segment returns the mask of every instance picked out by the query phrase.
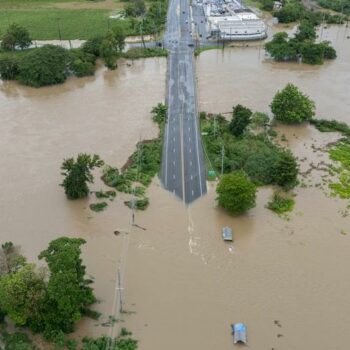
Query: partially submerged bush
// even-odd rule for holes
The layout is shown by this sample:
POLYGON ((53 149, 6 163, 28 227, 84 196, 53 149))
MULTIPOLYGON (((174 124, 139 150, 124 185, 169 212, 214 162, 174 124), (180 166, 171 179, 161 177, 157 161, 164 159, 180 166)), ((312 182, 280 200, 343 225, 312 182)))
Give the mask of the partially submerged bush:
POLYGON ((98 203, 90 204, 89 206, 92 211, 99 212, 103 211, 108 205, 108 203, 106 202, 102 202, 98 203))
POLYGON ((267 208, 277 213, 277 214, 281 214, 292 211, 294 207, 295 202, 294 199, 286 197, 286 196, 278 192, 274 193, 272 201, 271 201, 267 204, 267 208))

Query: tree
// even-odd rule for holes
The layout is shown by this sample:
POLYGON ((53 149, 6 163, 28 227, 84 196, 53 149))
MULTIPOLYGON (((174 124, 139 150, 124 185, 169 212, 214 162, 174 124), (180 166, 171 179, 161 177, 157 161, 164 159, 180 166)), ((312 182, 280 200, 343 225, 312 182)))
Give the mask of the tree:
POLYGON ((30 51, 21 58, 19 64, 19 73, 18 78, 21 83, 35 87, 39 87, 43 86, 61 83, 65 81, 68 75, 67 65, 68 63, 68 57, 67 50, 61 47, 52 45, 45 45, 41 47, 30 51))
POLYGON ((99 36, 90 39, 85 42, 81 47, 84 52, 94 55, 96 58, 100 57, 100 47, 102 43, 103 39, 104 38, 99 36))
POLYGON ((323 55, 324 59, 335 59, 337 56, 336 50, 331 46, 329 41, 324 41, 320 44, 322 45, 324 50, 323 51, 323 55))
POLYGON ((251 119, 251 124, 255 127, 265 127, 269 124, 270 120, 268 115, 266 113, 258 112, 254 112, 251 119))
POLYGON ((292 153, 288 150, 284 150, 279 153, 279 155, 276 166, 273 172, 274 182, 280 186, 286 189, 294 188, 297 183, 298 167, 297 162, 295 158, 292 153))
POLYGON ((243 135, 242 134, 251 121, 252 111, 249 109, 239 104, 233 108, 232 120, 231 121, 229 125, 230 130, 233 135, 239 137, 237 136, 243 135))
POLYGON ((103 40, 100 47, 100 55, 103 59, 105 63, 105 64, 109 69, 113 70, 117 68, 117 64, 116 62, 118 57, 119 49, 118 43, 112 30, 109 30, 107 34, 103 40))
POLYGON ((51 241, 48 248, 40 253, 39 259, 45 259, 49 267, 50 275, 47 290, 46 311, 42 316, 44 320, 45 328, 44 335, 49 338, 53 337, 59 332, 67 333, 72 332, 76 321, 80 320, 85 309, 95 301, 93 293, 93 289, 88 286, 91 281, 85 279, 85 267, 82 263, 81 254, 81 245, 85 243, 84 239, 62 237, 55 240, 51 241))
POLYGON ((65 159, 61 167, 62 173, 65 177, 61 186, 63 186, 66 194, 69 199, 76 199, 86 197, 89 193, 89 189, 87 183, 93 183, 93 176, 91 172, 95 167, 101 167, 104 163, 97 154, 92 156, 84 153, 78 155, 76 160, 72 158, 65 159))
POLYGON ((245 173, 241 171, 237 171, 230 174, 227 174, 222 177, 217 187, 216 191, 218 194, 218 205, 226 209, 232 214, 238 214, 242 213, 251 208, 255 207, 256 193, 256 187, 253 182, 250 181, 248 177, 245 173))
POLYGON ((298 52, 298 47, 294 41, 288 39, 288 34, 285 32, 279 32, 274 35, 272 40, 265 44, 265 49, 271 56, 274 60, 279 61, 283 61, 296 60, 298 52))
POLYGON ((295 123, 299 123, 310 120, 315 114, 315 105, 313 101, 307 96, 302 93, 297 87, 292 84, 288 84, 282 91, 278 91, 275 96, 270 106, 275 119, 283 123, 291 124, 295 123))
POLYGON ((14 273, 21 269, 22 267, 26 265, 26 258, 20 254, 19 247, 15 246, 12 242, 7 242, 2 245, 0 251, 0 277, 9 274, 14 273))
POLYGON ((323 64, 324 52, 324 47, 322 44, 310 43, 303 43, 301 47, 302 62, 304 63, 311 64, 323 64))
POLYGON ((316 31, 312 22, 307 20, 303 20, 299 26, 296 34, 295 37, 296 40, 302 42, 306 40, 314 41, 316 38, 316 31))
POLYGON ((114 37, 116 41, 118 50, 118 53, 121 54, 124 48, 125 44, 125 38, 126 36, 123 28, 119 25, 112 27, 113 34, 114 32, 114 37))
POLYGON ((144 15, 146 12, 146 6, 144 1, 142 0, 133 0, 133 1, 126 5, 124 9, 126 16, 133 17, 138 17, 144 15))
POLYGON ((44 300, 46 293, 44 279, 44 275, 40 274, 35 271, 35 265, 31 264, 27 264, 18 271, 7 275, 0 279, 0 307, 17 326, 29 326, 40 318, 40 308, 44 300))
POLYGON ((7 50, 12 51, 16 49, 16 47, 18 47, 22 49, 26 48, 30 46, 32 41, 31 40, 29 33, 26 28, 16 24, 11 24, 7 29, 4 35, 2 36, 1 40, 1 47, 3 50, 7 50))

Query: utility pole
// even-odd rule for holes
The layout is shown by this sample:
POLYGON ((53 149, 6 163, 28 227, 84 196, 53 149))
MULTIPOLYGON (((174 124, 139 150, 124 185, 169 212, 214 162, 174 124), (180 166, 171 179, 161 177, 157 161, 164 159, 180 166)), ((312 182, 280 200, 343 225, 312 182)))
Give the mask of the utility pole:
POLYGON ((214 116, 214 138, 216 138, 216 113, 214 116))
POLYGON ((224 165, 224 145, 222 145, 221 156, 222 156, 221 163, 221 176, 223 175, 224 165))
POLYGON ((121 285, 121 280, 120 267, 118 267, 118 282, 119 298, 119 312, 122 313, 123 311, 122 292, 122 288, 123 289, 121 285))
POLYGON ((143 34, 143 24, 144 18, 142 17, 140 24, 140 34, 142 42, 143 48, 147 48, 146 47, 143 34))

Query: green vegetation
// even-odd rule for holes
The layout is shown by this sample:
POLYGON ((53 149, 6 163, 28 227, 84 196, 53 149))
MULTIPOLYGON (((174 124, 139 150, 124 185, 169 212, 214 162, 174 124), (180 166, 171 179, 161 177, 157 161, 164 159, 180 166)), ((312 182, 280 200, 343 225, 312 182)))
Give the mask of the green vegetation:
MULTIPOLYGON (((161 140, 163 132, 164 123, 166 122, 167 114, 167 107, 163 104, 160 103, 152 109, 152 119, 159 125, 160 133, 160 137, 155 139, 143 141, 137 144, 137 150, 130 156, 125 165, 120 171, 117 167, 108 166, 104 166, 102 178, 105 184, 116 189, 117 191, 135 195, 140 198, 134 204, 135 208, 142 210, 146 209, 149 203, 148 199, 145 195, 146 189, 150 184, 154 176, 159 172, 161 160, 161 153, 162 145, 161 140)), ((132 206, 132 201, 126 201, 125 204, 130 207, 132 206)))
POLYGON ((139 210, 146 210, 149 204, 149 200, 147 197, 143 197, 143 198, 135 200, 136 201, 130 200, 131 201, 126 201, 125 204, 126 205, 131 209, 134 209, 132 208, 139 210))
POLYGON ((255 207, 256 193, 256 187, 253 182, 250 181, 248 177, 245 173, 241 171, 237 171, 230 174, 224 175, 217 186, 216 191, 218 194, 217 198, 219 206, 225 209, 230 213, 235 215, 240 214, 246 211, 251 208, 255 207))
MULTIPOLYGON (((301 0, 288 0, 284 2, 282 9, 273 12, 273 15, 278 18, 280 23, 289 23, 299 21, 306 19, 312 21, 315 25, 319 25, 322 21, 326 21, 328 23, 335 23, 337 24, 344 23, 346 16, 340 15, 332 15, 334 14, 318 11, 312 11, 307 9, 303 4, 301 0)), ((268 4, 265 8, 267 10, 271 9, 270 0, 260 0, 268 4)), ((333 0, 316 0, 319 1, 325 1, 333 2, 333 0)), ((338 1, 350 1, 348 0, 335 0, 338 1)))
POLYGON ((281 214, 292 211, 294 207, 295 202, 292 198, 288 198, 283 195, 279 192, 275 192, 273 196, 273 199, 267 204, 267 208, 277 213, 277 214, 281 214))
POLYGON ((23 33, 24 29, 15 25, 11 25, 5 37, 9 37, 4 44, 7 52, 0 54, 0 76, 3 80, 10 79, 17 79, 20 83, 38 88, 38 87, 62 83, 66 80, 69 75, 74 75, 80 77, 94 75, 96 59, 100 57, 104 60, 106 66, 110 69, 115 69, 117 60, 121 55, 124 45, 125 35, 122 27, 114 27, 111 31, 110 29, 104 37, 95 37, 87 41, 82 47, 83 48, 67 50, 59 46, 49 45, 45 45, 39 48, 35 48, 24 51, 13 51, 18 47, 23 47, 27 44, 23 33), (16 36, 10 33, 18 31, 22 33, 16 36))
POLYGON ((333 10, 338 12, 342 12, 345 14, 350 15, 350 0, 316 0, 319 5, 325 8, 333 10))
POLYGON ((350 141, 349 139, 343 140, 336 144, 329 152, 331 159, 340 162, 340 167, 332 170, 336 170, 338 177, 338 183, 332 183, 328 186, 333 190, 334 194, 338 195, 342 198, 346 199, 350 199, 350 141))
POLYGON ((168 54, 167 50, 166 50, 162 48, 145 48, 136 47, 129 49, 127 52, 123 53, 123 57, 127 59, 135 59, 153 57, 166 57, 168 54))
POLYGON ((91 204, 89 205, 90 209, 95 212, 100 212, 104 210, 108 205, 108 203, 106 202, 99 202, 101 203, 97 203, 91 204))
POLYGON ((232 120, 231 121, 229 125, 229 129, 233 135, 237 137, 241 136, 251 122, 252 111, 249 109, 239 104, 233 108, 232 120))
POLYGON ((36 268, 34 264, 28 264, 17 248, 10 242, 3 244, 0 253, 2 257, 0 284, 0 310, 9 317, 16 326, 27 327, 34 332, 44 334, 45 338, 52 340, 59 334, 68 333, 73 331, 75 323, 81 318, 88 306, 95 302, 93 291, 88 285, 92 282, 85 279, 85 268, 82 264, 80 246, 86 242, 81 239, 74 239, 63 237, 50 242, 48 249, 40 253, 39 258, 46 260, 49 271, 49 279, 45 278, 46 274, 36 268))
POLYGON ((320 43, 315 43, 316 33, 313 23, 304 19, 299 26, 297 32, 293 38, 289 38, 287 32, 282 32, 276 33, 271 41, 265 44, 265 49, 275 61, 295 61, 301 58, 302 62, 308 64, 323 64, 325 59, 334 59, 337 57, 335 49, 330 44, 327 40, 320 43))
POLYGON ((288 84, 283 90, 277 92, 270 106, 276 120, 283 123, 290 124, 295 124, 300 123, 311 120, 315 113, 315 105, 313 101, 307 96, 300 91, 297 87, 292 84, 288 84))
POLYGON ((350 137, 350 128, 346 123, 337 121, 336 120, 316 119, 310 119, 310 124, 314 125, 319 131, 324 132, 339 132, 343 134, 345 136, 350 137))
MULTIPOLYGON (((248 131, 241 137, 237 137, 233 136, 229 129, 230 122, 221 116, 211 116, 201 113, 201 130, 204 134, 203 139, 208 162, 208 168, 215 171, 217 173, 221 173, 221 167, 225 174, 242 169, 256 185, 260 185, 277 184, 285 188, 289 188, 296 184, 296 180, 298 171, 296 160, 290 153, 272 142, 269 135, 273 129, 264 129, 256 135, 248 131)), ((263 124, 267 120, 264 115, 263 124)))
POLYGON ((116 191, 104 191, 100 190, 102 191, 96 191, 95 194, 96 198, 100 199, 105 198, 112 200, 117 196, 116 191))
POLYGON ((62 173, 65 177, 61 186, 63 186, 65 190, 66 196, 70 199, 76 199, 86 197, 89 193, 89 189, 87 183, 93 183, 93 176, 91 172, 95 167, 101 167, 104 163, 99 157, 98 155, 79 154, 76 160, 72 158, 65 159, 61 167, 62 173))
POLYGON ((6 27, 11 23, 16 23, 28 29, 32 39, 39 40, 47 40, 60 39, 64 40, 73 39, 88 39, 97 35, 105 36, 109 26, 113 26, 113 23, 120 23, 129 29, 130 21, 114 20, 108 20, 109 10, 97 9, 92 10, 86 9, 81 9, 77 10, 71 9, 40 8, 36 9, 5 9, 0 11, 0 33, 4 32, 6 27))
POLYGON ((13 24, 9 26, 4 34, 1 38, 1 48, 4 50, 14 51, 17 47, 21 49, 22 49, 26 48, 30 46, 32 41, 26 28, 23 27, 16 24, 13 24))

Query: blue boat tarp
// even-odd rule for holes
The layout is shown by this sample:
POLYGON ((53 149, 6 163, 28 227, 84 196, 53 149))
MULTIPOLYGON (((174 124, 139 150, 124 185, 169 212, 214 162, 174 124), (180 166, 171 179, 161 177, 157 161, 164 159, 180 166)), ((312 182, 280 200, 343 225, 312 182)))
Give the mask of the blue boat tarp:
POLYGON ((234 342, 235 344, 239 342, 246 344, 247 342, 246 330, 246 326, 242 323, 237 323, 231 325, 234 342))
POLYGON ((224 241, 233 241, 233 233, 231 228, 229 227, 224 227, 222 230, 222 236, 224 241))

